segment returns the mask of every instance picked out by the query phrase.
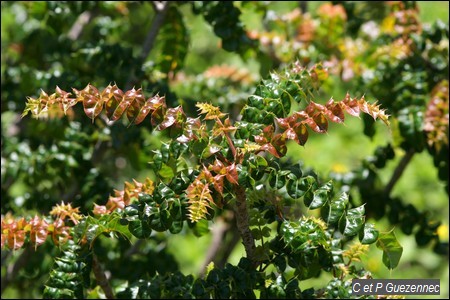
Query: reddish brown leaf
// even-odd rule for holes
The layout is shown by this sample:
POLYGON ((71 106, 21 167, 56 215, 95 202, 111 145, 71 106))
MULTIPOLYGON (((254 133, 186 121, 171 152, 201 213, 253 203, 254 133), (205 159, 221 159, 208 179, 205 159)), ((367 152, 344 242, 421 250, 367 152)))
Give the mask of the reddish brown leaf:
POLYGON ((285 155, 287 151, 286 142, 286 138, 281 134, 276 134, 273 138, 271 143, 275 148, 278 153, 279 156, 281 157, 285 155))
POLYGON ((346 111, 346 112, 353 116, 359 116, 360 112, 360 110, 357 99, 356 98, 352 99, 351 99, 349 94, 347 93, 344 100, 338 103, 341 104, 346 111))
POLYGON ((234 163, 229 166, 226 167, 226 177, 228 181, 232 184, 234 184, 238 185, 238 174, 237 172, 235 163, 234 163))
POLYGON ((320 128, 315 122, 312 118, 308 118, 303 121, 303 123, 307 125, 315 132, 319 133, 323 133, 320 128))
POLYGON ((297 138, 296 132, 295 132, 293 128, 289 128, 283 133, 287 139, 292 140, 296 140, 297 138))
POLYGON ((52 239, 56 246, 57 245, 62 244, 67 241, 70 237, 70 227, 65 225, 64 221, 62 219, 58 218, 53 222, 54 223, 49 225, 49 232, 51 232, 52 239))
POLYGON ((133 88, 130 92, 128 96, 131 100, 130 99, 130 104, 127 110, 127 117, 130 122, 131 123, 135 123, 137 118, 140 113, 142 108, 143 108, 145 103, 146 103, 144 95, 142 94, 142 90, 141 88, 137 90, 133 88))
POLYGON ((211 173, 207 167, 205 166, 203 166, 203 170, 202 171, 197 177, 198 180, 205 180, 209 183, 213 181, 213 177, 211 173))
POLYGON ((222 175, 217 175, 213 177, 213 183, 215 190, 221 194, 223 196, 223 181, 224 176, 222 175))
POLYGON ((154 111, 152 112, 151 117, 151 125, 155 127, 159 124, 164 120, 165 111, 166 111, 165 107, 161 105, 161 106, 156 107, 154 111))
POLYGON ((31 243, 35 245, 35 249, 37 248, 36 247, 44 243, 47 237, 48 233, 48 224, 45 220, 38 218, 40 217, 35 216, 29 223, 30 227, 30 239, 31 243))
POLYGON ((84 110, 87 116, 93 121, 95 117, 97 117, 101 112, 103 108, 103 100, 100 96, 98 90, 93 85, 88 84, 84 89, 80 91, 73 89, 78 99, 82 99, 83 103, 84 110))
POLYGON ((181 107, 179 106, 175 108, 171 108, 167 109, 167 111, 164 116, 164 120, 159 124, 158 128, 159 130, 163 130, 172 126, 177 123, 179 123, 181 117, 180 114, 184 114, 181 107))
POLYGON ((314 102, 310 102, 307 107, 306 107, 304 111, 308 116, 312 116, 314 113, 316 109, 315 103, 314 102))
POLYGON ((286 118, 275 118, 276 121, 280 128, 285 130, 289 128, 290 126, 288 120, 290 119, 286 118))
POLYGON ((280 158, 280 156, 275 148, 272 144, 268 143, 263 145, 262 145, 260 149, 261 151, 265 151, 269 153, 278 158, 280 158))
POLYGON ((57 95, 55 95, 57 98, 58 94, 60 98, 60 103, 63 109, 65 115, 67 113, 68 109, 69 109, 77 103, 77 102, 76 98, 69 98, 69 97, 71 94, 59 88, 57 85, 56 90, 57 95))
POLYGON ((326 115, 330 120, 331 121, 336 123, 340 123, 344 122, 345 118, 344 112, 339 104, 340 103, 334 103, 334 101, 332 99, 327 103, 326 108, 327 106, 326 115))
POLYGON ((24 230, 17 230, 12 232, 11 231, 8 235, 8 238, 7 243, 9 248, 12 249, 16 250, 21 248, 24 244, 25 240, 25 234, 24 230))
POLYGON ((304 120, 310 118, 308 114, 304 111, 298 111, 300 112, 295 112, 293 116, 295 116, 296 119, 299 120, 297 119, 304 120))
POLYGON ((306 127, 303 123, 299 123, 294 126, 294 130, 297 136, 297 143, 303 146, 306 142, 308 138, 308 131, 306 127))
POLYGON ((316 113, 313 118, 315 123, 316 123, 321 132, 326 132, 328 128, 328 122, 326 118, 322 112, 318 112, 320 113, 316 113))
POLYGON ((115 121, 123 114, 124 108, 122 107, 118 109, 120 110, 116 112, 117 109, 119 104, 122 100, 123 96, 123 93, 116 85, 112 86, 109 85, 104 91, 105 95, 108 99, 105 104, 106 109, 106 113, 109 120, 114 121, 115 121))

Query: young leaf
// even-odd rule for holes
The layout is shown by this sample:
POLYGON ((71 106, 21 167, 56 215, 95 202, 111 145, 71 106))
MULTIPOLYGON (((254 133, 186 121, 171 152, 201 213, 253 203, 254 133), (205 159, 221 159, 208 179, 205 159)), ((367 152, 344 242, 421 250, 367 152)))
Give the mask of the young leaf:
POLYGON ((189 186, 186 191, 186 195, 189 200, 189 218, 192 222, 196 222, 206 217, 208 213, 207 208, 210 207, 210 203, 213 203, 213 199, 208 184, 203 183, 202 181, 197 178, 197 179, 192 182, 189 186))
POLYGON ((220 112, 220 108, 208 103, 197 103, 196 106, 197 107, 199 108, 200 114, 205 114, 207 115, 203 118, 206 120, 220 119, 221 118, 225 116, 226 114, 220 112))

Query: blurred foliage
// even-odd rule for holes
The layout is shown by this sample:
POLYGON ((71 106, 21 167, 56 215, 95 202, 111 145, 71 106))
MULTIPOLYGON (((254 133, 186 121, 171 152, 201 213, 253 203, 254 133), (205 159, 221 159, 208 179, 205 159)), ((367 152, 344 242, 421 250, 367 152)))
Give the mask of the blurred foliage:
MULTIPOLYGON (((380 263, 409 277, 418 259, 406 256, 413 247, 437 261, 435 265, 419 262, 426 277, 439 278, 448 256, 448 199, 431 205, 425 192, 416 190, 424 206, 407 198, 415 187, 404 186, 405 193, 392 193, 405 169, 413 167, 413 159, 426 155, 448 197, 448 19, 423 23, 425 3, 373 1, 292 2, 258 1, 228 2, 213 1, 147 2, 40 1, 9 2, 2 2, 1 131, 2 298, 109 298, 113 294, 118 298, 349 298, 352 278, 376 278, 380 263), (377 143, 371 156, 327 175, 308 168, 308 161, 297 156, 298 150, 291 152, 290 141, 309 146, 316 137, 311 133, 332 132, 324 139, 332 142, 335 128, 350 153, 352 139, 363 134, 377 143), (197 261, 213 262, 195 274, 183 274, 181 253, 196 250, 172 248, 167 241, 177 234, 181 238, 211 235, 211 250, 216 243, 223 251, 215 257, 197 255, 197 261), (224 222, 229 235, 241 236, 247 252, 232 263, 233 239, 216 242, 217 227, 224 222), (363 111, 361 132, 356 125, 339 131, 332 123, 344 123, 344 112, 356 116, 363 111), (391 137, 382 136, 376 118, 386 122, 389 115, 391 137), (395 236, 415 237, 403 249, 395 236), (242 212, 240 188, 244 189, 248 212, 242 212), (250 234, 242 231, 242 216, 247 217, 250 234), (246 237, 250 236, 256 246, 250 254, 246 237), (19 117, 29 112, 42 118, 19 117), (396 230, 387 232, 378 230, 383 227, 396 230), (374 243, 379 250, 372 258, 374 243), (155 44, 146 50, 149 39, 155 44), (306 284, 317 279, 311 287, 306 284)), ((348 152, 327 144, 315 151, 324 156, 348 152)))

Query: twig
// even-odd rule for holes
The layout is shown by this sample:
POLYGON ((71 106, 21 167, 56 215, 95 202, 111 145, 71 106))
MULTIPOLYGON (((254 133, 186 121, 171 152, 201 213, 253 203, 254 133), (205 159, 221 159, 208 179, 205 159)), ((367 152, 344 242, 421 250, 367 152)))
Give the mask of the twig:
POLYGON ((230 224, 223 218, 218 218, 211 232, 212 238, 210 245, 202 265, 199 271, 199 277, 202 277, 208 264, 212 261, 214 261, 220 249, 223 244, 223 241, 227 231, 230 227, 230 224))
POLYGON ((67 35, 69 39, 73 40, 77 40, 81 34, 85 25, 89 24, 89 23, 95 16, 97 14, 91 11, 84 11, 84 12, 80 14, 67 35))
POLYGON ((203 263, 199 271, 199 277, 202 277, 208 264, 213 261, 216 267, 221 268, 224 266, 236 245, 239 242, 240 238, 238 231, 237 231, 235 214, 231 210, 227 210, 222 217, 218 218, 212 231, 212 235, 213 237, 203 263), (231 239, 227 238, 231 234, 231 239))
POLYGON ((102 289, 107 299, 114 299, 115 297, 113 293, 113 291, 106 276, 104 271, 96 255, 94 254, 93 253, 92 269, 98 284, 102 289))
POLYGON ((240 239, 239 233, 235 224, 235 220, 234 218, 232 222, 231 226, 232 225, 226 233, 226 235, 231 235, 231 240, 227 241, 220 256, 215 263, 217 267, 222 268, 224 267, 233 250, 236 246, 238 243, 240 239))
MULTIPOLYGON (((142 63, 146 59, 154 45, 157 35, 163 23, 169 7, 170 2, 166 1, 152 1, 151 3, 155 11, 155 16, 149 31, 145 39, 141 54, 140 53, 139 59, 142 63)), ((125 86, 125 89, 128 90, 132 88, 134 80, 135 80, 134 76, 134 72, 131 72, 128 81, 125 86)))
POLYGON ((393 188, 396 183, 400 178, 406 167, 412 158, 415 153, 415 151, 412 147, 403 157, 399 163, 394 171, 392 176, 390 180, 386 186, 383 192, 384 196, 389 196, 393 188))

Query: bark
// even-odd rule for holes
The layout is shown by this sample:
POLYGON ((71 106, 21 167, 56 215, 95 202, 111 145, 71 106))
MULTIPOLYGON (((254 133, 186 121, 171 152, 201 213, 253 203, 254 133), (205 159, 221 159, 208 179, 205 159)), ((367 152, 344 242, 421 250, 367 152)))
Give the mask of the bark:
POLYGON ((115 298, 114 294, 107 277, 96 255, 94 254, 93 253, 92 269, 95 277, 98 284, 102 289, 107 299, 115 299, 115 298))
POLYGON ((246 198, 245 188, 241 186, 235 186, 236 202, 235 212, 236 220, 236 224, 244 246, 246 253, 247 258, 251 260, 256 266, 258 262, 255 257, 255 242, 250 229, 249 222, 249 216, 247 207, 246 198))
MULTIPOLYGON (((155 11, 155 16, 153 20, 149 31, 145 39, 141 53, 139 57, 140 61, 144 62, 147 57, 152 49, 159 31, 163 24, 169 7, 171 2, 165 1, 153 1, 152 4, 155 11)), ((134 82, 136 79, 134 76, 134 72, 132 72, 128 81, 125 87, 125 90, 130 90, 133 86, 134 82)))

